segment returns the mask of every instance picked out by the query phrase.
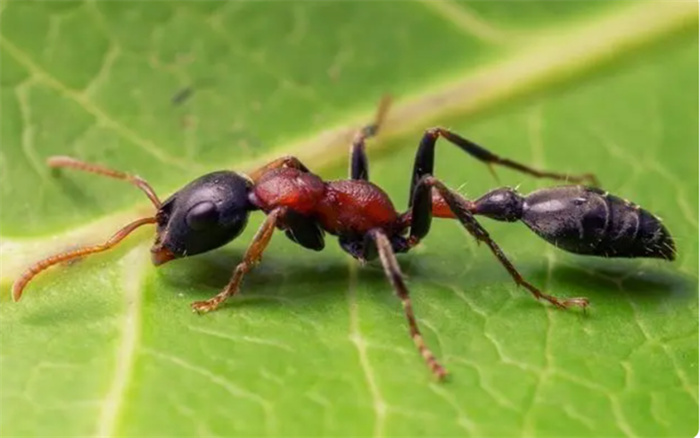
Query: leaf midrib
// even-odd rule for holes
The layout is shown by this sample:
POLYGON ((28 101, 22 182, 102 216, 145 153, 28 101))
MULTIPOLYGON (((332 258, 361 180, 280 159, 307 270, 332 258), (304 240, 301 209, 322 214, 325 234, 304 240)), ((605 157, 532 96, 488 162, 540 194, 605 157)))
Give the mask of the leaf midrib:
POLYGON ((138 245, 126 254, 122 261, 124 273, 123 278, 125 312, 122 318, 121 338, 115 354, 115 369, 114 376, 111 380, 111 385, 103 401, 95 436, 100 437, 114 436, 122 402, 130 380, 139 339, 142 298, 141 290, 143 286, 143 281, 148 267, 147 260, 147 251, 144 245, 138 245))

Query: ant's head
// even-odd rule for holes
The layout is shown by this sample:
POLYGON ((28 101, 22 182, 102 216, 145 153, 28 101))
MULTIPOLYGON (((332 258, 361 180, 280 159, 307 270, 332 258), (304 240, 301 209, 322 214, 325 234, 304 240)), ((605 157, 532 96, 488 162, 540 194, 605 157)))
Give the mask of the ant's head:
POLYGON ((224 245, 239 235, 246 226, 249 212, 255 208, 249 200, 249 194, 252 184, 250 180, 234 172, 228 171, 220 171, 205 175, 193 181, 174 194, 161 205, 156 215, 157 227, 157 237, 151 250, 153 264, 158 265, 174 259, 206 252, 224 245))

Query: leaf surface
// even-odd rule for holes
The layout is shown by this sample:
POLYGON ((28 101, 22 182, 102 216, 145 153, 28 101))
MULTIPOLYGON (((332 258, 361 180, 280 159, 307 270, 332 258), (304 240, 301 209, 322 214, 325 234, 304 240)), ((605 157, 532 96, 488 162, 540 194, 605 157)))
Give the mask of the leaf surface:
MULTIPOLYGON (((1 103, 0 214, 2 412, 0 430, 3 436, 134 436, 138 435, 261 436, 691 436, 698 429, 698 149, 698 67, 697 8, 693 3, 507 2, 332 3, 221 2, 13 2, 0 4, 1 103), (387 91, 398 97, 384 135, 370 146, 370 176, 404 208, 414 150, 424 127, 444 124, 505 157, 562 172, 595 172, 606 189, 662 216, 679 245, 677 262, 594 259, 570 255, 549 246, 521 225, 482 221, 527 279, 560 297, 587 296, 593 304, 589 315, 554 310, 537 302, 515 286, 485 248, 480 247, 454 223, 437 220, 425 244, 401 259, 425 339, 452 374, 448 383, 433 383, 407 335, 401 307, 377 265, 359 267, 329 239, 324 253, 307 252, 280 236, 274 238, 262 264, 246 278, 242 295, 212 315, 198 316, 189 312, 188 302, 212 296, 224 285, 262 218, 254 216, 246 233, 224 249, 154 269, 148 259, 149 231, 140 232, 113 253, 89 258, 38 277, 19 304, 10 302, 9 283, 33 260, 77 245, 100 242, 127 220, 150 211, 140 192, 116 182, 74 172, 51 173, 43 164, 47 155, 68 154, 142 175, 164 196, 198 175, 219 168, 250 169, 277 155, 294 153, 325 178, 344 178, 348 136, 372 115, 374 103, 387 91)), ((437 155, 437 176, 472 199, 498 185, 486 169, 445 143, 437 155)), ((524 194, 547 183, 497 168, 501 184, 518 185, 524 194)))

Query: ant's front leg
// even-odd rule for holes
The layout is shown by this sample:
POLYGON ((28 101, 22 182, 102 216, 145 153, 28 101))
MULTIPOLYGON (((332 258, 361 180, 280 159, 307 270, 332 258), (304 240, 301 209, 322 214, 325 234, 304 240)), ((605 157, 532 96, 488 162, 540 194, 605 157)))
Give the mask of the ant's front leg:
POLYGON ((538 299, 543 299, 560 308, 580 307, 585 309, 589 304, 587 298, 572 298, 561 300, 553 296, 544 293, 524 279, 500 248, 491 238, 489 234, 479 223, 474 216, 475 204, 465 199, 457 193, 447 188, 442 182, 430 175, 426 175, 419 180, 413 193, 412 208, 410 212, 411 224, 409 242, 413 246, 429 233, 433 211, 432 189, 435 188, 454 215, 471 235, 480 242, 484 242, 504 267, 518 286, 523 286, 538 299))
POLYGON ((596 177, 590 173, 578 175, 573 175, 536 169, 512 160, 497 155, 469 140, 445 128, 436 127, 427 130, 421 140, 415 157, 413 173, 409 196, 409 208, 413 199, 413 194, 419 180, 426 175, 433 175, 434 167, 435 146, 438 138, 442 137, 473 157, 489 166, 489 170, 496 176, 491 166, 500 165, 539 178, 546 178, 574 183, 580 183, 587 182, 595 186, 599 185, 596 177))
POLYGON ((217 295, 207 300, 194 302, 190 305, 194 311, 200 313, 205 313, 216 309, 228 298, 238 293, 242 281, 245 274, 251 270, 256 264, 260 262, 263 253, 269 243, 277 225, 280 219, 284 215, 286 208, 278 208, 269 213, 265 220, 256 233, 241 262, 237 265, 229 282, 225 288, 217 295))

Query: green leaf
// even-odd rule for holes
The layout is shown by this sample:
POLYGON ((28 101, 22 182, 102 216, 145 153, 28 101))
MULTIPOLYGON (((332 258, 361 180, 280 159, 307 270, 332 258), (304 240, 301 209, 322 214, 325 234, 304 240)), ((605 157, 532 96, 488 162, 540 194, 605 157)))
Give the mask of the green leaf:
MULTIPOLYGON (((346 436, 692 436, 698 431, 698 67, 697 6, 689 2, 421 2, 417 3, 213 2, 13 2, 1 3, 0 214, 2 409, 0 432, 3 436, 235 436, 346 436), (372 180, 387 190, 400 208, 405 205, 414 149, 424 127, 443 124, 511 159, 562 172, 595 172, 609 192, 630 199, 662 217, 678 242, 678 261, 596 259, 571 255, 551 247, 521 225, 482 221, 527 279, 558 296, 587 296, 593 302, 589 314, 559 311, 538 303, 514 284, 486 249, 478 246, 452 221, 435 221, 432 233, 417 250, 400 258, 427 343, 452 374, 447 383, 434 382, 408 337, 402 310, 378 265, 360 267, 330 240, 324 253, 308 252, 277 235, 261 263, 247 278, 241 296, 206 317, 191 314, 188 303, 216 294, 225 283, 260 221, 258 214, 242 237, 221 250, 154 269, 148 261, 149 231, 139 232, 117 250, 43 273, 29 286, 21 303, 11 303, 9 285, 32 261, 67 248, 103 241, 122 224, 151 210, 142 194, 125 184, 77 172, 51 173, 43 162, 48 155, 68 154, 142 175, 164 196, 200 174, 218 168, 250 169, 281 154, 295 154, 325 178, 344 178, 348 139, 354 129, 369 119, 381 94, 397 96, 384 135, 369 147, 372 180)), ((438 150, 437 176, 472 199, 497 185, 485 167, 446 144, 438 150)), ((548 183, 497 168, 502 184, 518 185, 524 193, 548 183)))

